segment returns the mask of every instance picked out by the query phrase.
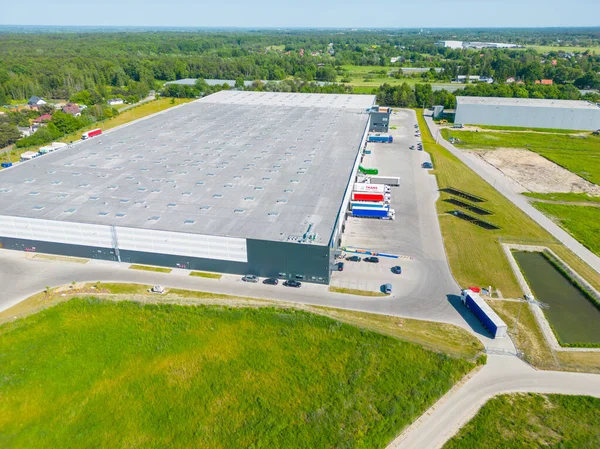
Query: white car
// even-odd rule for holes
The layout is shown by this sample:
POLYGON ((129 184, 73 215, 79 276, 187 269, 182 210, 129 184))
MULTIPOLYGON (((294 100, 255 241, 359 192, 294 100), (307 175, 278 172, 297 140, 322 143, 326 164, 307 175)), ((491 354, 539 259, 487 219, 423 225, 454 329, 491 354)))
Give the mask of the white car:
POLYGON ((163 294, 165 292, 164 287, 163 287, 159 285, 156 285, 152 287, 150 291, 153 293, 163 294))

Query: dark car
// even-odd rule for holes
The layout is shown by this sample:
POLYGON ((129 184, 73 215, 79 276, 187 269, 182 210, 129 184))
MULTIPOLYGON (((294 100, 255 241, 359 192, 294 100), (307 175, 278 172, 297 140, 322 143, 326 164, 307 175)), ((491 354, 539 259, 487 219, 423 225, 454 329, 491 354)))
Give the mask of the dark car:
POLYGON ((363 259, 366 262, 375 263, 379 263, 379 258, 377 257, 371 256, 373 257, 367 257, 363 259))
POLYGON ((301 287, 301 282, 300 282, 293 280, 287 280, 282 284, 285 286, 289 287, 293 287, 297 288, 301 287))
POLYGON ((337 265, 337 270, 339 271, 343 271, 344 269, 344 264, 343 262, 339 262, 337 265))
POLYGON ((409 147, 410 150, 414 150, 415 148, 415 146, 413 145, 409 147))
POLYGON ((278 285, 278 279, 272 278, 268 278, 264 280, 263 279, 263 284, 274 285, 278 285))
POLYGON ((257 276, 253 275, 245 275, 242 279, 242 281, 247 282, 255 283, 259 280, 257 276))
POLYGON ((359 262, 361 261, 361 257, 357 256, 348 256, 350 257, 346 257, 347 262, 348 261, 355 262, 359 262))
POLYGON ((428 169, 432 169, 433 167, 431 163, 429 162, 425 162, 422 164, 422 168, 428 169))
POLYGON ((395 266, 391 268, 392 273, 396 274, 400 274, 402 273, 402 269, 401 266, 395 266))

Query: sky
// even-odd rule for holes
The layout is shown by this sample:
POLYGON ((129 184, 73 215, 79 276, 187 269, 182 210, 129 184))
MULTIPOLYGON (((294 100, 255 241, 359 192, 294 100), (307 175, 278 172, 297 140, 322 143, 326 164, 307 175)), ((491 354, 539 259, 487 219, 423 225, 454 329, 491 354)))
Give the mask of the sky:
POLYGON ((375 0, 371 1, 345 0, 229 0, 224 2, 199 0, 28 0, 24 2, 13 0, 0 0, 0 25, 137 26, 234 27, 313 27, 376 28, 495 27, 549 27, 600 26, 600 0, 375 0))

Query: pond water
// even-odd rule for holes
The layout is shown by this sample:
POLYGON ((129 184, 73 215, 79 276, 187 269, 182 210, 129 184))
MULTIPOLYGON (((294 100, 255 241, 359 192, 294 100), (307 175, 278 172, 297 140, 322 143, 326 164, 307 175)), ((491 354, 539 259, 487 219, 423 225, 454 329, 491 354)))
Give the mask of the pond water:
POLYGON ((576 287, 539 252, 513 252, 514 256, 530 286, 536 299, 548 305, 549 308, 542 310, 562 342, 567 343, 600 343, 600 312, 583 293, 580 289, 576 287))

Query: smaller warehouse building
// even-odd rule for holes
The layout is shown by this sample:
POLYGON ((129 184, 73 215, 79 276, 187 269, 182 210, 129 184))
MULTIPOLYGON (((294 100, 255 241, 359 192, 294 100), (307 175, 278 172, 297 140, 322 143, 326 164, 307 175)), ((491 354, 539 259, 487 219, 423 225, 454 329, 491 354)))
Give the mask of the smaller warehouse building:
POLYGON ((600 105, 586 101, 545 99, 488 97, 456 97, 457 105, 455 123, 460 124, 506 126, 534 128, 545 128, 594 131, 600 129, 600 105))

